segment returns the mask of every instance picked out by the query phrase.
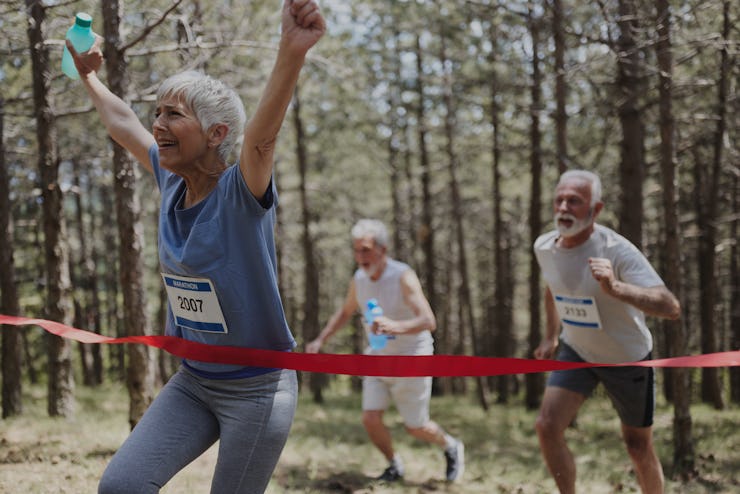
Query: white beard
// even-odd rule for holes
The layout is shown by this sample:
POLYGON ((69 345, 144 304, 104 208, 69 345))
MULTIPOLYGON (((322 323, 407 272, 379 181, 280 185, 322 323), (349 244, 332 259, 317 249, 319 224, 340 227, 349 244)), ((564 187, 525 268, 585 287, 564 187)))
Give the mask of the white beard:
POLYGON ((574 236, 588 228, 592 221, 592 212, 585 219, 576 219, 573 215, 566 213, 556 213, 554 219, 556 228, 562 237, 570 237, 574 236), (561 219, 571 220, 572 224, 570 226, 566 226, 558 221, 561 219))
POLYGON ((372 264, 367 268, 361 267, 362 271, 370 278, 371 278, 378 272, 379 268, 378 264, 372 264))

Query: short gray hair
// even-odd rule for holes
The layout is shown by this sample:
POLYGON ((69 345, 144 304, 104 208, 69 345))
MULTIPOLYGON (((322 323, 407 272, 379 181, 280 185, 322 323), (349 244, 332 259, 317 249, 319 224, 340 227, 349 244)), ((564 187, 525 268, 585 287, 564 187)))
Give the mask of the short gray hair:
POLYGON ((602 193, 602 186, 601 181, 598 175, 592 172, 584 170, 568 170, 561 175, 558 184, 558 186, 569 179, 580 179, 589 183, 591 190, 591 201, 590 205, 592 206, 601 201, 602 193))
POLYGON ((384 223, 379 220, 373 219, 361 219, 351 228, 351 235, 354 241, 355 240, 370 236, 374 239, 377 244, 386 247, 388 244, 388 232, 384 223))
POLYGON ((226 161, 233 147, 242 134, 246 120, 246 115, 242 101, 233 89, 216 79, 197 71, 184 71, 168 78, 162 83, 157 92, 157 102, 168 96, 181 96, 186 104, 194 113, 205 132, 216 124, 225 124, 228 128, 226 137, 219 146, 217 150, 220 158, 226 161))

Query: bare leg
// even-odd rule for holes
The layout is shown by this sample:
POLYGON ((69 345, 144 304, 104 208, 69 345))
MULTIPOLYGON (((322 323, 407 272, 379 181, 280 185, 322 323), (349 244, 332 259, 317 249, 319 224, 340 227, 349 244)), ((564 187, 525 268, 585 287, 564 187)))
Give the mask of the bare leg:
POLYGON ((536 422, 536 429, 542 454, 561 494, 575 494, 576 468, 572 453, 567 446, 564 436, 565 431, 576 415, 586 398, 584 395, 563 388, 548 386, 545 391, 542 404, 536 422))
POLYGON ((417 428, 411 428, 407 426, 406 429, 409 434, 418 439, 433 444, 435 444, 443 448, 447 446, 445 434, 442 428, 436 423, 430 420, 424 426, 417 428))
POLYGON ((390 432, 383 422, 384 410, 364 410, 362 416, 362 421, 366 431, 373 444, 376 446, 389 462, 394 458, 394 452, 390 432))
POLYGON ((643 494, 659 494, 663 492, 664 486, 664 478, 661 464, 655 452, 652 436, 652 427, 633 427, 622 424, 622 432, 627 450, 635 468, 637 478, 643 494))

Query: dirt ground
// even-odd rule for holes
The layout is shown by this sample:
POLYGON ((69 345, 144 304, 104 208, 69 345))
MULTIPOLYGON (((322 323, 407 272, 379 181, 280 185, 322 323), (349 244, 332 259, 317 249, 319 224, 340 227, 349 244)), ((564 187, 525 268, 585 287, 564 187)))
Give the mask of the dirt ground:
MULTIPOLYGON (((432 417, 466 442, 467 469, 462 483, 447 485, 443 480, 444 463, 440 451, 409 438, 395 415, 388 416, 397 449, 405 459, 407 473, 403 484, 385 485, 372 480, 385 467, 383 459, 368 442, 359 420, 359 396, 350 394, 328 395, 322 407, 301 396, 291 435, 266 493, 429 493, 433 492, 542 494, 557 492, 542 462, 533 428, 534 412, 524 411, 520 405, 495 405, 486 413, 468 397, 432 398, 432 417)), ((96 492, 97 481, 113 453, 128 434, 126 391, 120 386, 109 385, 97 390, 79 389, 76 416, 64 419, 46 417, 43 389, 30 392, 23 415, 0 421, 0 494, 80 494, 96 492)), ((692 406, 697 472, 688 482, 670 478, 672 408, 662 404, 657 411, 655 429, 656 447, 667 474, 666 494, 740 493, 740 408, 717 411, 703 405, 692 406)), ((639 492, 632 469, 619 435, 619 425, 606 399, 589 400, 579 416, 578 427, 569 432, 569 444, 576 457, 580 492, 599 494, 639 492)), ((216 455, 215 446, 177 475, 161 492, 168 494, 208 493, 216 455)))

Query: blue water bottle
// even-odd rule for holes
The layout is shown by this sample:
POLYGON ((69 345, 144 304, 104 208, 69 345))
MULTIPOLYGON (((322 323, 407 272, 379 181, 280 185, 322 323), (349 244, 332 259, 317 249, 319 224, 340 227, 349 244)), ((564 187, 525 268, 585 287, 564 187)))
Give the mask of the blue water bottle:
MULTIPOLYGON (((76 51, 80 53, 88 51, 95 41, 95 35, 91 28, 92 22, 92 18, 88 13, 81 12, 76 15, 74 25, 68 29, 65 38, 70 40, 76 51)), ((61 67, 64 74, 74 80, 79 79, 79 74, 76 68, 71 54, 65 45, 63 52, 61 67)))
MULTIPOLYGON (((368 325, 372 326, 376 318, 383 316, 383 309, 380 307, 377 299, 373 298, 367 301, 366 306, 365 319, 368 325)), ((388 337, 384 334, 376 334, 369 330, 368 335, 370 345, 373 350, 378 350, 383 349, 386 345, 388 337)))

